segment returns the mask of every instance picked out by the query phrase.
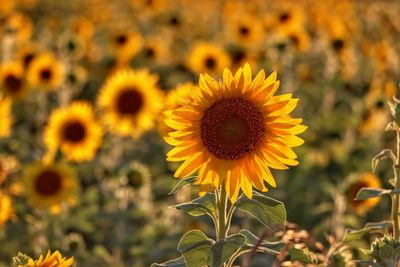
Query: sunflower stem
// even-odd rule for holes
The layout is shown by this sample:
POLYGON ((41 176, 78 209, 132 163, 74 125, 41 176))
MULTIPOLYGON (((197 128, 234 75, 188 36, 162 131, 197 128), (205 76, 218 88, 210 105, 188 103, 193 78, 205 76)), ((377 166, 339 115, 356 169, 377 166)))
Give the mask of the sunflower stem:
POLYGON ((226 215, 227 207, 227 196, 226 192, 225 187, 226 186, 222 185, 219 191, 217 189, 217 198, 218 222, 218 226, 216 230, 217 240, 218 241, 224 239, 225 239, 227 232, 227 213, 226 215))
MULTIPOLYGON (((391 212, 393 223, 393 232, 394 238, 396 241, 400 241, 399 239, 400 235, 399 222, 399 194, 394 194, 392 198, 392 208, 391 212)), ((393 165, 394 176, 395 182, 395 189, 396 191, 400 190, 400 181, 399 177, 400 165, 400 129, 396 129, 396 160, 393 165)))

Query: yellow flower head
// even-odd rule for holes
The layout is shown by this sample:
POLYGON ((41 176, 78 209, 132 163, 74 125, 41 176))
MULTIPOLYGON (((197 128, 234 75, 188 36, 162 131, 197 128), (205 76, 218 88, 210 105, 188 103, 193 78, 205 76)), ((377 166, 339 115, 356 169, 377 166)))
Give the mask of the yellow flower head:
POLYGON ((27 91, 27 86, 25 86, 24 73, 24 69, 22 63, 15 61, 17 62, 13 62, 3 63, 0 67, 0 90, 6 95, 10 96, 14 98, 18 98, 24 96, 27 91))
POLYGON ((125 32, 121 31, 113 36, 111 42, 112 48, 114 53, 116 57, 119 62, 127 62, 132 59, 132 57, 136 55, 140 50, 143 45, 143 37, 138 33, 133 31, 125 32))
POLYGON ((382 187, 381 183, 378 177, 377 177, 372 173, 365 173, 360 176, 359 180, 354 183, 350 185, 346 192, 347 199, 350 206, 356 213, 361 215, 368 211, 374 207, 379 203, 379 197, 375 198, 372 198, 364 200, 354 200, 358 194, 359 190, 365 187, 378 188, 382 187))
POLYGON ((52 112, 47 126, 46 126, 44 139, 47 146, 51 152, 55 152, 59 148, 69 161, 85 161, 90 160, 94 157, 102 139, 103 131, 100 125, 95 118, 92 106, 88 103, 83 101, 76 101, 67 106, 68 107, 59 108, 52 112))
POLYGON ((53 90, 57 87, 60 86, 63 81, 64 77, 64 70, 62 65, 53 55, 48 53, 44 53, 35 57, 30 64, 27 73, 27 78, 30 85, 38 89, 53 90))
POLYGON ((8 137, 11 134, 12 117, 11 111, 12 103, 11 99, 6 97, 2 97, 0 94, 0 138, 8 137))
POLYGON ((2 228, 8 220, 12 219, 15 216, 11 198, 0 191, 0 228, 2 228))
POLYGON ((226 51, 220 46, 215 44, 207 43, 197 43, 192 49, 189 54, 188 59, 188 64, 187 62, 189 68, 196 73, 204 73, 217 74, 221 73, 224 67, 230 65, 230 58, 226 51))
POLYGON ((158 115, 162 108, 163 100, 163 95, 156 85, 158 77, 150 73, 146 70, 140 70, 136 71, 125 69, 117 72, 107 79, 100 92, 98 98, 98 105, 103 113, 102 118, 105 124, 109 127, 110 131, 121 136, 130 136, 134 138, 139 137, 143 132, 153 128, 158 115))
POLYGON ((50 209, 53 211, 59 210, 61 204, 64 203, 72 205, 76 203, 76 198, 79 191, 79 184, 74 169, 66 165, 57 163, 49 164, 39 162, 35 162, 25 166, 23 173, 23 180, 28 200, 32 206, 41 209, 50 209))
POLYGON ((253 186, 263 192, 267 191, 264 181, 274 187, 276 183, 269 169, 287 169, 298 164, 297 157, 291 148, 302 145, 304 141, 295 135, 304 132, 307 127, 300 124, 303 119, 294 119, 289 115, 296 106, 298 99, 293 99, 291 94, 273 96, 279 86, 275 71, 265 80, 265 74, 262 69, 253 80, 250 65, 246 64, 233 75, 229 69, 224 69, 222 81, 218 82, 208 75, 201 75, 199 81, 200 89, 192 94, 193 100, 183 103, 182 107, 166 112, 166 124, 175 130, 164 139, 170 144, 176 147, 167 153, 167 161, 184 161, 175 173, 176 177, 188 177, 198 170, 198 176, 194 184, 200 185, 201 192, 214 190, 223 184, 232 202, 236 202, 240 189, 251 199, 253 186))
POLYGON ((50 249, 45 257, 42 254, 37 260, 29 259, 28 263, 24 265, 18 265, 18 267, 71 267, 74 262, 74 258, 72 257, 68 259, 67 258, 62 256, 58 250, 54 251, 56 252, 51 253, 50 249))

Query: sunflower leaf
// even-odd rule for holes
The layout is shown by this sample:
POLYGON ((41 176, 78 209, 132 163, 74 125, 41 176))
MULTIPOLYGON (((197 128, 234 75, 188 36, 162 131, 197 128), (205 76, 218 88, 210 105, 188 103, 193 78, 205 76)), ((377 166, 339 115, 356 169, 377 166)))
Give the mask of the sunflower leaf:
POLYGON ((182 210, 195 217, 204 215, 206 214, 212 217, 212 218, 216 218, 216 211, 215 202, 216 204, 215 195, 212 193, 208 193, 203 196, 196 199, 188 203, 184 203, 179 205, 176 205, 175 208, 179 210, 182 210))
POLYGON ((246 243, 246 238, 244 235, 240 234, 235 234, 230 236, 225 239, 217 241, 212 247, 211 252, 211 254, 208 261, 209 266, 215 267, 219 267, 223 265, 224 261, 225 262, 237 251, 246 243))
POLYGON ((317 264, 318 262, 318 260, 315 255, 313 255, 307 248, 305 249, 301 249, 293 248, 289 250, 289 252, 291 261, 298 261, 305 264, 317 264))
POLYGON ((215 242, 207 237, 202 231, 198 230, 193 230, 184 234, 180 241, 178 245, 178 252, 182 253, 188 267, 202 267, 208 264, 208 259, 211 253, 211 248, 215 242))
POLYGON ((170 260, 166 262, 158 264, 154 263, 150 266, 153 267, 185 267, 187 266, 185 261, 182 255, 181 257, 180 257, 176 259, 170 260))
POLYGON ((382 228, 382 226, 369 226, 365 225, 367 226, 363 228, 358 230, 354 230, 346 229, 346 231, 343 238, 343 242, 350 242, 361 239, 365 234, 370 232, 372 231, 381 230, 382 228))
POLYGON ((267 197, 257 192, 253 192, 253 199, 249 199, 243 195, 234 205, 239 209, 250 214, 251 215, 261 222, 264 226, 273 231, 285 230, 286 216, 286 211, 283 203, 279 201, 269 197, 267 197))
POLYGON ((381 196, 385 194, 390 194, 394 191, 392 190, 376 188, 371 188, 363 187, 365 188, 361 188, 356 197, 354 200, 364 200, 381 196))
POLYGON ((184 186, 188 184, 193 182, 197 177, 198 176, 192 176, 187 178, 181 179, 179 180, 174 187, 168 194, 171 195, 175 193, 175 192, 179 190, 184 186))
POLYGON ((244 229, 243 229, 239 232, 245 236, 246 236, 247 241, 245 245, 241 249, 260 252, 276 256, 281 250, 283 248, 287 245, 282 241, 273 242, 260 240, 260 239, 248 230, 244 229))

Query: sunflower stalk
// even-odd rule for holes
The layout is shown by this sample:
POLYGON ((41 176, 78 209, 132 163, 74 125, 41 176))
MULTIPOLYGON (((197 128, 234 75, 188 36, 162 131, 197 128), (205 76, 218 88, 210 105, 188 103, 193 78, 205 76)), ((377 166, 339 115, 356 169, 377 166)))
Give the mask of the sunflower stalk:
MULTIPOLYGON (((392 201, 392 207, 391 214, 393 222, 393 229, 394 239, 398 241, 400 241, 399 224, 399 195, 398 193, 391 195, 392 201)), ((393 162, 393 168, 395 183, 395 191, 399 191, 400 189, 400 181, 399 177, 400 167, 400 130, 398 127, 396 130, 396 155, 395 162, 393 162)))
POLYGON ((218 215, 218 226, 216 229, 216 233, 217 241, 225 239, 228 231, 228 226, 227 221, 228 223, 227 216, 227 204, 228 200, 225 187, 223 184, 220 189, 216 191, 216 196, 218 215))

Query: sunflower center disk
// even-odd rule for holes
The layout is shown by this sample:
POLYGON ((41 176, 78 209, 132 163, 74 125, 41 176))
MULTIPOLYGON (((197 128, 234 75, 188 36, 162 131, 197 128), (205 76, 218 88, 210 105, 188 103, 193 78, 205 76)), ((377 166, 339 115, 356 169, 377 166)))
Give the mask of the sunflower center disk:
POLYGON ((15 75, 10 75, 5 78, 5 85, 8 91, 12 93, 14 93, 20 91, 22 87, 22 82, 20 78, 13 76, 15 75))
POLYGON ((61 190, 62 186, 62 178, 59 173, 53 170, 48 169, 50 170, 45 170, 36 178, 34 186, 35 187, 35 191, 41 195, 46 196, 51 196, 56 194, 61 190))
POLYGON ((86 133, 86 130, 84 126, 81 122, 75 121, 68 123, 64 129, 64 139, 70 142, 75 143, 82 141, 85 137, 86 133))
POLYGON ((45 81, 49 81, 52 77, 52 73, 50 69, 43 69, 40 73, 40 75, 41 79, 45 81))
POLYGON ((144 103, 143 102, 143 97, 141 93, 140 93, 135 89, 127 89, 122 92, 117 98, 117 104, 116 102, 118 112, 123 115, 135 115, 142 107, 144 103))
POLYGON ((215 103, 205 111, 201 121, 201 138, 206 148, 214 155, 219 158, 233 160, 241 159, 247 154, 255 150, 260 144, 263 138, 265 130, 263 117, 261 112, 250 102, 239 97, 231 97, 233 98, 223 99, 215 103))

